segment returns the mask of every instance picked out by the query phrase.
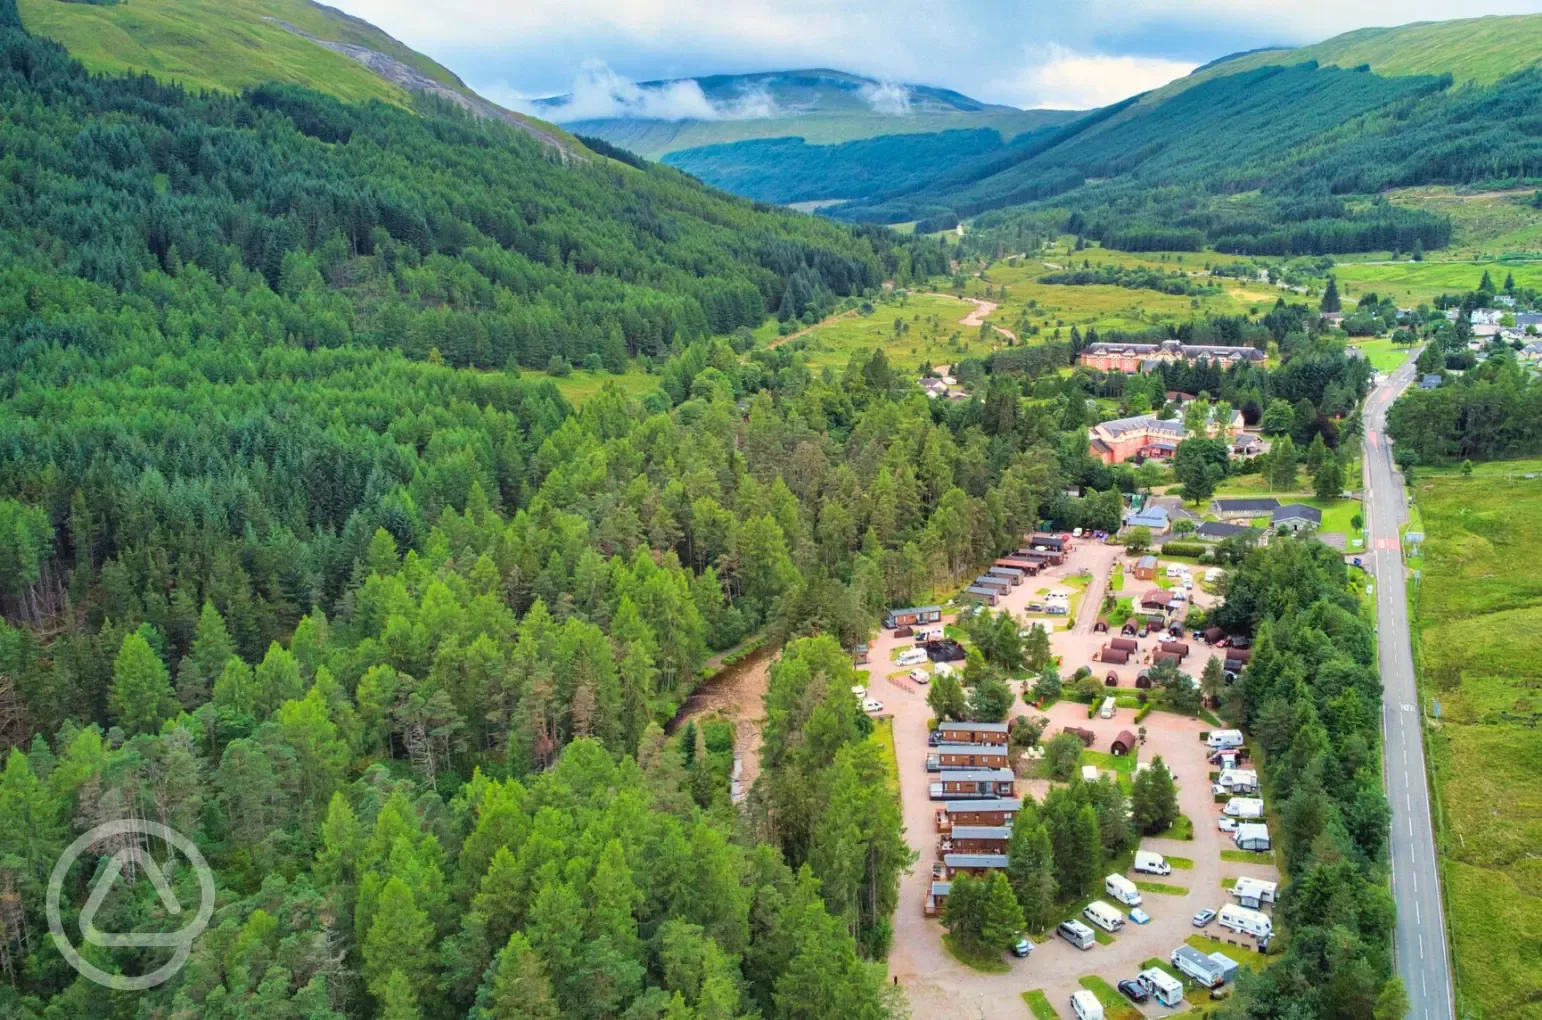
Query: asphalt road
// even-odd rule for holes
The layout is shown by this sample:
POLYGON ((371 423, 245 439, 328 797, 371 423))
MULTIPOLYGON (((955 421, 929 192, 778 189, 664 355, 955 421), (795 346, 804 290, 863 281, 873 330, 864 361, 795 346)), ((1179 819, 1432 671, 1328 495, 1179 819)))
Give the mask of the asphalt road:
POLYGON ((1450 1020, 1454 1017, 1451 975, 1428 791, 1418 695, 1411 651, 1409 615, 1399 530, 1408 518, 1405 491, 1384 430, 1387 411, 1414 375, 1413 356, 1368 397, 1365 416, 1366 553, 1375 581, 1380 667, 1383 689, 1384 774, 1391 811, 1392 886, 1397 910, 1395 942, 1396 967, 1405 984, 1410 1002, 1409 1016, 1418 1020, 1450 1020))

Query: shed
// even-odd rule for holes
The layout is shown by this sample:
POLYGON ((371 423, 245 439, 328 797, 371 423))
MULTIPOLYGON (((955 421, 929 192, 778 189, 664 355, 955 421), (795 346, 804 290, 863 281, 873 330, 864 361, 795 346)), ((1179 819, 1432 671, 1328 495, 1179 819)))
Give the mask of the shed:
POLYGON ((1148 673, 1142 672, 1137 676, 1135 685, 1137 689, 1148 690, 1152 688, 1152 681, 1148 673))
POLYGON ((1138 641, 1132 638, 1121 637, 1113 638, 1108 641, 1108 646, 1113 648, 1131 652, 1138 651, 1139 647, 1138 641))
POLYGON ((1252 652, 1250 648, 1229 648, 1226 654, 1226 658, 1238 661, 1245 663, 1250 661, 1252 652))
POLYGON ((1189 654, 1189 648, 1186 643, 1177 641, 1163 641, 1160 645, 1160 651, 1175 654, 1181 659, 1189 654))
POLYGON ((1110 624, 1107 618, 1099 617, 1095 623, 1093 628, 1095 633, 1100 632, 1108 632, 1110 624))
POLYGON ((1174 653, 1159 650, 1153 654, 1153 663, 1158 664, 1170 663, 1176 665, 1181 661, 1181 657, 1174 653))
POLYGON ((1114 687, 1118 686, 1119 680, 1117 673, 1113 671, 1109 671, 1106 675, 1105 680, 1105 686, 1114 687))
POLYGON ((1128 620, 1122 625, 1121 634, 1126 635, 1135 635, 1137 632, 1137 623, 1128 620))
POLYGON ((1117 665, 1127 664, 1131 653, 1127 650, 1113 647, 1109 645, 1102 648, 1100 652, 1100 661, 1117 665))
POLYGON ((1141 557, 1136 564, 1133 571, 1135 578, 1142 580, 1151 580, 1156 576, 1158 561, 1154 555, 1147 554, 1141 557))
POLYGON ((1113 740, 1111 746, 1111 754, 1121 756, 1131 753, 1137 745, 1137 737, 1128 730, 1121 730, 1113 740))

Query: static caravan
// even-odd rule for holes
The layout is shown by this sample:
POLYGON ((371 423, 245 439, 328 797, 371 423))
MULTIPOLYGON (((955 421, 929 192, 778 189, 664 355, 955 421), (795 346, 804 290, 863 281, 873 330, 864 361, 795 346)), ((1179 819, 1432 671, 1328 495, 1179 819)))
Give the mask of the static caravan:
POLYGON ((1224 983, 1224 968, 1215 960, 1191 946, 1184 944, 1174 949, 1170 955, 1170 962, 1174 968, 1207 988, 1215 988, 1224 983))
POLYGON ((933 668, 934 675, 938 678, 951 677, 955 675, 957 671, 950 665, 946 662, 938 661, 933 668))
POLYGON ((1251 823, 1243 823, 1238 825, 1233 837, 1236 845, 1239 849, 1262 852, 1269 851, 1272 846, 1267 826, 1263 824, 1251 823))
POLYGON ((1228 904, 1220 908, 1217 917, 1217 922, 1220 926, 1241 934, 1251 935, 1259 939, 1269 939, 1272 935, 1272 922, 1270 918, 1257 910, 1242 906, 1228 904))
POLYGON ((925 901, 924 914, 928 917, 933 917, 941 913, 951 889, 951 882, 945 881, 933 881, 930 885, 929 891, 925 901))
POLYGON ((926 606, 891 610, 887 615, 885 625, 886 629, 894 629, 921 624, 936 623, 941 621, 942 613, 940 606, 926 606))
POLYGON ((1219 730, 1210 731, 1206 737, 1206 744, 1211 749, 1234 748, 1243 746, 1244 740, 1242 731, 1235 729, 1219 730))
POLYGON ((962 826, 1011 826, 1021 808, 1021 801, 1013 797, 967 801, 952 801, 944 804, 939 814, 939 827, 946 831, 962 826))
POLYGON ((992 607, 996 606, 999 600, 1000 594, 997 589, 973 585, 964 590, 963 595, 966 597, 992 607))
POLYGON ((1004 578, 1014 586, 1020 585, 1023 581, 1025 575, 1021 569, 996 565, 987 570, 987 574, 1004 578))
POLYGON ((1135 884, 1120 874, 1109 874, 1105 880, 1105 892, 1115 900, 1127 906, 1139 906, 1142 901, 1141 895, 1135 884))
POLYGON ((958 769, 1003 769, 1008 767, 1008 749, 1005 745, 987 744, 959 744, 943 742, 930 753, 938 759, 938 767, 943 770, 958 769))
POLYGON ((931 784, 932 799, 945 800, 977 798, 986 799, 996 799, 1015 796, 1015 776, 1010 769, 994 770, 957 770, 939 773, 937 781, 931 784))
POLYGON ((1125 918, 1123 914, 1104 901, 1092 901, 1082 912, 1085 918, 1106 931, 1112 933, 1119 931, 1124 926, 1125 918))
POLYGON ((1007 723, 956 721, 944 721, 936 728, 942 743, 985 743, 999 745, 1007 745, 1009 736, 1007 723))
POLYGON ((1008 825, 988 826, 971 826, 959 825, 953 827, 950 833, 943 840, 944 853, 983 854, 1005 854, 1011 838, 1012 827, 1008 825))
POLYGON ((1010 592, 1013 583, 1007 578, 987 573, 976 578, 973 582, 974 586, 994 589, 1004 595, 1010 592))
POLYGON ((913 629, 913 634, 916 644, 920 645, 943 640, 945 636, 945 625, 939 623, 918 626, 913 629))
POLYGON ((1104 1020, 1104 1009, 1094 993, 1086 989, 1079 989, 1070 996, 1073 1013, 1077 1020, 1104 1020))
POLYGON ((918 666, 928 661, 928 656, 924 649, 916 647, 910 647, 900 652, 895 661, 897 665, 904 667, 918 666))
POLYGON ((992 871, 1006 869, 1008 862, 1007 855, 998 853, 949 853, 944 855, 943 862, 950 879, 962 872, 975 876, 987 875, 992 871))
POLYGON ((1101 704, 1099 711, 1099 717, 1105 719, 1111 719, 1115 714, 1117 706, 1115 697, 1106 697, 1101 704))
POLYGON ((1263 817, 1264 811, 1264 801, 1258 798, 1232 797, 1222 809, 1226 815, 1235 818, 1249 820, 1255 820, 1263 817))
POLYGON ((1175 1007, 1183 1003, 1183 985, 1162 969, 1153 967, 1140 973, 1137 977, 1138 982, 1161 1004, 1168 1007, 1175 1007))
POLYGON ((1096 783, 1099 779, 1099 773, 1097 767, 1089 764, 1081 766, 1081 775, 1083 780, 1090 783, 1096 783))
POLYGON ((1136 872, 1159 875, 1167 875, 1171 873, 1171 867, 1161 854, 1148 851, 1137 851, 1135 855, 1134 868, 1136 872))
POLYGON ((1241 906, 1257 910, 1261 905, 1274 903, 1277 889, 1277 883, 1270 881, 1245 876, 1237 879, 1231 891, 1241 906))

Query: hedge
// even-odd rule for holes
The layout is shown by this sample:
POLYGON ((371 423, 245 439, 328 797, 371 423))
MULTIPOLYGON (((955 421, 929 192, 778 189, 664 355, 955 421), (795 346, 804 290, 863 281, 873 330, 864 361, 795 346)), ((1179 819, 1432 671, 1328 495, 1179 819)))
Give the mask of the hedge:
POLYGON ((1186 556, 1202 558, 1209 552, 1209 548, 1202 543, 1170 541, 1163 544, 1161 548, 1161 554, 1169 556, 1186 556))

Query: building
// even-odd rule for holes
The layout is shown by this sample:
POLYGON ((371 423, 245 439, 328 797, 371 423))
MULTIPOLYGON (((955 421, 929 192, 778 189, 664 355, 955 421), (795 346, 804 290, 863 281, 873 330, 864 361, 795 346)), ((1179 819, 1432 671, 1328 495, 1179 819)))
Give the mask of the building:
POLYGON ((1248 433, 1241 433, 1235 436, 1232 447, 1232 455, 1236 457, 1250 457, 1255 456, 1262 452, 1263 443, 1258 436, 1248 433))
POLYGON ((1188 345, 1173 339, 1159 343, 1102 342, 1089 345, 1078 354, 1080 363, 1089 368, 1102 371, 1115 371, 1130 374, 1147 371, 1161 364, 1207 360, 1226 366, 1243 363, 1262 364, 1266 359, 1264 352, 1251 347, 1236 347, 1209 345, 1188 345))
POLYGON ((1121 730, 1113 740, 1111 746, 1111 753, 1116 756, 1126 755, 1132 752, 1137 744, 1137 737, 1128 730, 1121 730))
POLYGON ((1278 508, 1271 514, 1271 526, 1280 531, 1299 531, 1320 528, 1322 521, 1322 510, 1303 504, 1290 504, 1278 508))
POLYGON ((941 742, 951 744, 987 744, 1005 746, 1008 742, 1008 724, 1004 722, 945 721, 939 724, 937 731, 941 742))
POLYGON ((989 744, 968 744, 940 743, 928 756, 928 765, 934 757, 940 769, 1002 769, 1008 767, 1008 750, 1005 745, 989 744))
POLYGON ((1281 505, 1278 499, 1271 497, 1262 498, 1227 498, 1215 499, 1211 504, 1213 513, 1225 520, 1271 516, 1281 505))
POLYGON ((1202 522, 1196 530, 1195 535, 1200 541, 1217 543, 1238 535, 1257 534, 1256 529, 1246 525, 1241 525, 1222 522, 1202 522))
POLYGON ((1016 797, 1015 774, 1009 769, 982 769, 978 770, 956 770, 937 774, 937 779, 929 785, 930 799, 941 800, 968 799, 972 798, 993 799, 1016 797))
POLYGON ((951 890, 951 882, 943 881, 932 881, 924 908, 924 916, 933 917, 940 913, 951 890))
POLYGON ((929 398, 938 398, 945 397, 948 393, 948 386, 942 379, 932 378, 923 378, 918 381, 921 388, 929 398))
POLYGON ((964 590, 963 595, 968 598, 992 607, 996 606, 1001 593, 995 588, 972 585, 964 590))
POLYGON ((1170 522, 1168 511, 1162 507, 1148 507, 1140 511, 1127 514, 1124 519, 1125 528, 1145 527, 1155 535, 1166 534, 1170 527, 1170 522))
POLYGON ((1442 376, 1434 374, 1426 374, 1420 377, 1418 385, 1421 390, 1432 390, 1440 387, 1442 383, 1442 376))
POLYGON ((1123 463, 1133 459, 1168 459, 1174 456, 1177 447, 1189 434, 1182 421, 1170 421, 1149 414, 1099 423, 1090 430, 1089 453, 1108 465, 1123 463))
POLYGON ((1006 854, 1013 828, 1009 825, 997 826, 968 826, 960 825, 954 827, 949 835, 942 840, 944 853, 1006 854))
POLYGON ((928 606, 890 610, 885 621, 885 627, 889 629, 941 622, 942 612, 940 606, 928 606))
POLYGON ((1014 798, 988 799, 946 802, 936 814, 938 832, 948 833, 956 826, 1011 826, 1021 808, 1021 801, 1014 798))
POLYGON ((1158 563, 1157 558, 1153 555, 1148 554, 1141 557, 1137 562, 1133 571, 1134 577, 1139 580, 1153 580, 1156 575, 1158 563))
POLYGON ((948 878, 954 878, 960 873, 966 873, 976 877, 986 875, 995 870, 1004 870, 1009 862, 1005 853, 949 853, 944 855, 943 862, 948 878))

